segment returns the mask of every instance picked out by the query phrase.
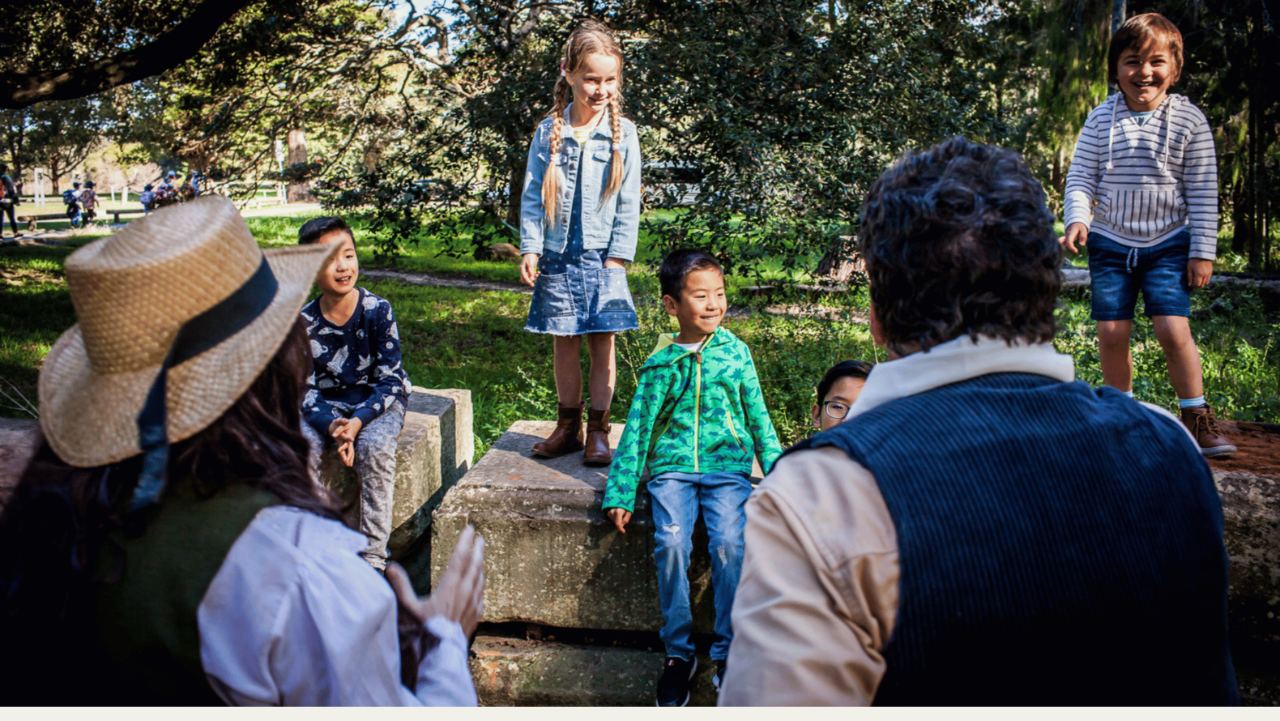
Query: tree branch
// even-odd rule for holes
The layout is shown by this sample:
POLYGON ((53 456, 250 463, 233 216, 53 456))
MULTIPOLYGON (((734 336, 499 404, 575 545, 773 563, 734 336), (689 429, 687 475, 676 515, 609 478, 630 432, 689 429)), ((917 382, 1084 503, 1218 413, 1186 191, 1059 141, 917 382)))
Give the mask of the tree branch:
POLYGON ((27 73, 5 73, 0 76, 0 109, 19 109, 42 101, 72 99, 91 95, 116 86, 127 84, 159 74, 190 59, 212 38, 219 28, 244 8, 258 0, 205 0, 186 19, 148 44, 70 70, 27 73))

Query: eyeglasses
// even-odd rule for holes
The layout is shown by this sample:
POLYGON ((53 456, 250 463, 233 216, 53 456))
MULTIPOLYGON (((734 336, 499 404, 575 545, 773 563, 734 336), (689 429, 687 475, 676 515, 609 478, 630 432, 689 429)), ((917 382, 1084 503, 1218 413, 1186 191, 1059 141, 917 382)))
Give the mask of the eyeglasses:
POLYGON ((822 403, 825 414, 832 419, 843 420, 846 416, 849 410, 850 406, 842 401, 827 401, 822 403))

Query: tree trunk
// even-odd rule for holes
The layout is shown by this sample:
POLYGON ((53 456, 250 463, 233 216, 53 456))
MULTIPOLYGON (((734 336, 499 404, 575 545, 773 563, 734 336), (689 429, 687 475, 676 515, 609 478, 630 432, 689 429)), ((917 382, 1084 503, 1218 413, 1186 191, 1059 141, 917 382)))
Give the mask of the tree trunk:
POLYGON ((513 226, 519 228, 521 215, 521 201, 525 168, 524 161, 517 161, 512 163, 510 171, 508 207, 506 217, 507 222, 513 226))
POLYGON ((1125 20, 1126 10, 1126 0, 1114 0, 1111 33, 1113 38, 1125 20))
POLYGON ((1247 215, 1247 191, 1244 181, 1237 179, 1232 194, 1232 224, 1233 230, 1232 251, 1237 254, 1245 254, 1247 247, 1248 233, 1246 229, 1248 224, 1247 215))
POLYGON ((836 237, 823 256, 815 270, 815 275, 826 280, 840 284, 847 284, 855 274, 865 273, 865 265, 860 255, 857 236, 851 236, 841 235, 836 237))
MULTIPOLYGON (((287 138, 288 149, 286 157, 286 163, 288 168, 292 169, 298 166, 305 166, 308 160, 305 131, 300 128, 289 130, 287 138)), ((292 179, 288 182, 287 193, 287 202, 291 203, 300 202, 314 202, 315 199, 311 192, 311 185, 309 180, 300 180, 292 179)))
POLYGON ((1261 250, 1259 221, 1258 164, 1260 159, 1259 150, 1259 128, 1256 98, 1258 94, 1256 89, 1251 87, 1249 91, 1248 106, 1248 171, 1247 175, 1248 189, 1247 211, 1250 218, 1250 235, 1248 239, 1248 248, 1249 266, 1255 269, 1261 268, 1261 250))
POLYGON ((1065 188, 1064 155, 1064 148, 1059 146, 1054 156, 1051 172, 1051 184, 1055 191, 1061 196, 1065 188))
MULTIPOLYGON (((1270 198, 1271 194, 1269 169, 1265 161, 1259 168, 1262 176, 1260 185, 1261 197, 1259 210, 1261 217, 1258 225, 1261 238, 1263 265, 1268 272, 1272 269, 1271 248, 1270 205, 1270 198)), ((1261 157, 1265 158, 1266 152, 1265 144, 1260 153, 1261 157)))
POLYGON ((16 184, 22 182, 25 171, 25 169, 21 163, 17 158, 17 154, 12 155, 12 162, 10 163, 12 172, 11 177, 16 184))

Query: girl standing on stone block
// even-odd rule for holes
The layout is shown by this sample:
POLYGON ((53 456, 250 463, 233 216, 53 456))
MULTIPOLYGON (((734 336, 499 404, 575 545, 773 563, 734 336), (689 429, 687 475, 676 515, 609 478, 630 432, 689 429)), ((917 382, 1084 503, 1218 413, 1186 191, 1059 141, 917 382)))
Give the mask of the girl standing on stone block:
POLYGON ((557 428, 549 438, 532 446, 536 456, 554 458, 584 449, 584 464, 603 467, 613 460, 608 441, 610 408, 616 377, 614 334, 638 328, 638 321, 627 282, 625 264, 635 258, 640 204, 640 152, 636 125, 622 116, 623 53, 606 26, 587 20, 572 33, 565 46, 551 114, 539 124, 529 150, 521 211, 521 280, 535 288, 525 330, 553 335, 555 378, 559 403, 557 428), (590 357, 588 426, 584 444, 580 351, 585 334, 590 357))

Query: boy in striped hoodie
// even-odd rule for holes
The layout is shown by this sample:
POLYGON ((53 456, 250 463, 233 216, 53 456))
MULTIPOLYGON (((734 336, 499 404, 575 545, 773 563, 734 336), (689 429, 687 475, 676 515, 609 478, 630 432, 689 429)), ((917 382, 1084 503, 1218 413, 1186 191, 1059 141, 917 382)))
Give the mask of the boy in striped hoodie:
POLYGON ((1109 79, 1121 89, 1091 112, 1081 132, 1066 183, 1066 233, 1061 242, 1074 254, 1079 244, 1088 246, 1092 291, 1092 318, 1098 322, 1099 351, 1104 383, 1132 397, 1132 361, 1130 339, 1138 290, 1167 359, 1170 381, 1178 395, 1182 421, 1196 439, 1204 456, 1228 455, 1237 450, 1221 433, 1213 412, 1204 399, 1201 359, 1189 329, 1190 289, 1208 285, 1217 247, 1217 179, 1214 141, 1206 116, 1184 96, 1166 92, 1179 78, 1183 63, 1181 33, 1168 19, 1153 12, 1129 18, 1112 37, 1108 60, 1109 79))

